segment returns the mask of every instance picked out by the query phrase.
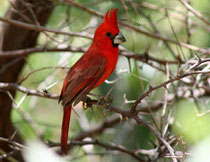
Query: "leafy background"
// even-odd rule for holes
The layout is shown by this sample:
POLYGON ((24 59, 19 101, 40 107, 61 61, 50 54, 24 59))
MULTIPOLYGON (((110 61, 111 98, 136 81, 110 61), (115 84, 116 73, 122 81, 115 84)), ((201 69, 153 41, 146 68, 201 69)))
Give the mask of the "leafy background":
MULTIPOLYGON (((153 29, 146 16, 153 22, 161 35, 166 37, 175 39, 174 30, 179 41, 186 42, 187 38, 186 29, 186 24, 180 20, 186 12, 186 8, 179 1, 155 0, 133 0, 132 2, 140 5, 135 7, 141 14, 137 14, 130 4, 127 3, 129 19, 127 17, 121 1, 90 1, 78 0, 77 2, 96 10, 104 13, 111 8, 118 8, 118 18, 122 21, 131 23, 147 31, 153 32, 153 29), (145 3, 158 7, 162 11, 141 6, 145 3), (176 14, 168 18, 165 15, 164 7, 171 14, 176 14), (171 21, 173 28, 170 26, 169 19, 171 21)), ((17 103, 24 99, 19 108, 13 109, 12 120, 21 136, 28 142, 40 139, 59 142, 62 116, 62 106, 55 100, 48 99, 31 96, 24 98, 25 94, 18 92, 15 99, 17 103)), ((105 95, 113 87, 111 94, 114 99, 112 105, 116 106, 125 110, 133 104, 125 103, 125 98, 130 101, 135 100, 148 88, 149 84, 156 85, 166 80, 166 75, 154 68, 144 63, 133 59, 129 60, 126 57, 120 56, 116 70, 108 80, 112 80, 119 79, 113 84, 104 83, 92 92, 96 94, 105 95)), ((199 158, 207 159, 208 153, 202 154, 205 147, 209 150, 210 119, 208 114, 202 117, 198 117, 196 107, 199 106, 202 112, 209 110, 210 106, 209 97, 200 99, 198 103, 189 98, 177 98, 174 103, 168 104, 168 109, 173 109, 172 114, 174 122, 171 126, 172 134, 182 137, 179 139, 185 142, 185 146, 187 150, 196 152, 197 161, 203 161, 199 158)), ((130 120, 130 122, 123 122, 113 127, 108 129, 96 138, 103 141, 116 143, 124 146, 130 149, 152 149, 154 144, 157 144, 156 139, 151 131, 143 126, 136 125, 134 121, 130 120)), ((57 4, 48 22, 47 27, 59 29, 63 31, 82 32, 93 34, 101 19, 81 10, 78 8, 61 4, 57 4)), ((20 78, 33 71, 40 68, 61 66, 70 67, 78 60, 82 53, 60 52, 41 52, 30 55, 25 66, 20 78)), ((163 42, 124 28, 120 27, 121 32, 125 36, 127 41, 123 46, 130 51, 142 53, 150 47, 150 54, 161 59, 174 59, 174 57, 163 44, 163 42)), ((23 86, 41 90, 49 86, 54 85, 47 91, 51 93, 59 94, 62 86, 62 82, 68 69, 54 68, 49 68, 34 73, 26 80, 22 84, 23 86)), ((101 107, 84 111, 80 102, 74 109, 80 115, 72 114, 69 138, 74 137, 82 130, 90 128, 114 113, 105 110, 101 107)), ((98 146, 86 146, 84 147, 76 147, 72 152, 67 159, 75 158, 72 161, 80 162, 91 161, 136 161, 127 155, 113 152, 112 153, 98 146), (88 152, 108 153, 103 156, 85 156, 82 158, 76 158, 88 152)), ((70 46, 86 48, 90 46, 91 40, 79 37, 71 37, 64 35, 59 35, 48 33, 53 39, 51 39, 42 32, 37 43, 37 47, 65 47, 70 46)), ((192 29, 191 44, 203 48, 209 47, 210 43, 210 38, 205 25, 200 20, 191 15, 191 21, 196 24, 192 29)), ((209 0, 192 0, 191 4, 193 8, 199 11, 208 19, 210 6, 209 0)), ((163 88, 152 93, 146 102, 163 102, 163 98, 165 89, 163 88)), ((187 60, 192 57, 188 49, 182 48, 183 52, 177 50, 177 45, 171 45, 176 54, 181 52, 183 54, 182 58, 187 60)), ((0 11, 0 16, 4 15, 9 5, 8 0, 1 0, 0 11)), ((160 124, 160 119, 161 111, 157 111, 153 116, 158 124, 160 124)), ((145 120, 152 121, 151 114, 143 114, 145 120)), ((169 66, 170 71, 175 73, 177 70, 177 66, 169 66)), ((195 157, 189 156, 186 161, 194 161, 195 157)), ((35 142, 35 147, 40 146, 34 150, 43 147, 35 142)), ((178 151, 182 146, 178 144, 176 147, 178 151)), ((38 158, 37 156, 31 159, 38 158)), ((171 161, 169 159, 164 161, 171 161)))

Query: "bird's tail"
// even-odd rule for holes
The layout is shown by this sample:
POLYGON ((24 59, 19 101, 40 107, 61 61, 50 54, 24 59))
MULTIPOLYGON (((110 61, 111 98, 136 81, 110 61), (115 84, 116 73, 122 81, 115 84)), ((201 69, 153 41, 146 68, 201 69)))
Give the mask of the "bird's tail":
POLYGON ((67 148, 68 133, 70 120, 71 114, 72 105, 68 106, 70 107, 64 107, 63 118, 62 126, 61 135, 61 148, 62 154, 67 154, 68 146, 67 148))

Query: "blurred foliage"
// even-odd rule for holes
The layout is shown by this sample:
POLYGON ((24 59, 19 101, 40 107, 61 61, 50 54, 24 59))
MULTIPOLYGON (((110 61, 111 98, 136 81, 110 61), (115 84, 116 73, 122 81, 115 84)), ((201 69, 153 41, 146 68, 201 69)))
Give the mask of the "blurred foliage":
POLYGON ((0 16, 4 16, 7 10, 8 6, 9 5, 7 0, 1 0, 0 11, 0 16))
MULTIPOLYGON (((182 100, 178 102, 177 102, 175 106, 176 106, 176 115, 177 125, 175 126, 176 132, 184 135, 184 137, 188 144, 194 144, 209 136, 210 132, 210 124, 209 126, 210 120, 209 115, 198 116, 197 113, 197 111, 196 104, 187 100, 182 100)), ((210 106, 210 104, 206 104, 208 105, 202 105, 203 108, 208 110, 207 107, 209 108, 210 106)), ((203 110, 204 112, 207 110, 203 110)))
MULTIPOLYGON (((44 139, 59 142, 62 116, 62 106, 54 100, 47 99, 31 96, 25 98, 19 109, 14 109, 12 116, 13 121, 23 138, 29 140, 38 138, 41 135, 44 139), (27 123, 24 118, 30 118, 34 123, 27 123), (24 117, 22 111, 29 116, 24 117)), ((126 109, 132 104, 123 104, 125 93, 128 100, 136 100, 148 86, 150 84, 157 84, 166 80, 166 76, 153 68, 143 63, 130 60, 130 68, 129 61, 122 56, 119 60, 116 70, 109 79, 110 81, 120 77, 115 85, 104 83, 92 93, 104 95, 113 87, 111 94, 114 99, 113 104, 122 109, 126 109), (127 72, 119 72, 125 70, 127 72)), ((196 104, 192 101, 186 99, 184 100, 179 100, 168 107, 173 108, 173 113, 177 122, 173 126, 173 135, 182 135, 184 140, 187 141, 186 147, 196 146, 201 141, 209 136, 210 132, 210 119, 208 114, 199 118, 196 114, 196 104)), ((137 4, 136 8, 139 13, 127 2, 129 21, 142 29, 152 32, 154 31, 150 23, 150 20, 155 23, 159 33, 166 37, 176 39, 169 24, 168 18, 164 16, 164 12, 157 12, 157 10, 141 7, 143 2, 158 6, 161 8, 167 7, 169 13, 177 13, 182 15, 186 10, 179 1, 157 0, 132 0, 137 4)), ((63 31, 86 32, 93 34, 97 25, 101 22, 100 18, 91 15, 78 8, 57 4, 51 16, 47 25, 49 27, 59 29, 63 31)), ((107 130, 97 138, 107 142, 111 142, 123 145, 131 149, 152 149, 156 139, 150 130, 142 126, 136 125, 131 120, 131 123, 125 122, 107 130)), ((20 79, 32 71, 40 68, 58 66, 64 66, 68 67, 72 66, 81 55, 81 53, 59 52, 53 53, 46 53, 45 52, 32 54, 27 58, 27 62, 21 75, 20 79)), ((126 29, 121 29, 121 31, 128 41, 123 46, 129 50, 142 53, 150 46, 150 54, 159 58, 173 59, 174 58, 162 42, 126 29)), ((59 83, 48 90, 51 93, 59 94, 62 86, 62 81, 67 71, 59 68, 49 68, 33 73, 22 85, 29 88, 42 90, 56 82, 59 83)), ((104 112, 103 108, 94 109, 94 113, 91 109, 84 111, 80 103, 74 108, 80 117, 73 113, 71 118, 70 137, 75 137, 83 128, 87 129, 94 125, 113 113, 109 112, 104 112)), ((92 41, 83 38, 66 36, 62 35, 49 34, 53 39, 42 33, 36 46, 45 46, 50 47, 65 46, 88 47, 92 41)), ((121 1, 94 1, 78 0, 76 1, 103 13, 108 9, 117 7, 119 9, 118 16, 119 20, 126 22, 128 21, 121 1)), ((200 26, 194 30, 190 40, 193 45, 204 48, 210 46, 210 37, 202 27, 206 25, 193 17, 191 20, 200 26)), ((85 157, 74 160, 75 162, 96 161, 136 161, 126 155, 117 155, 85 157)), ((184 23, 170 17, 175 32, 180 41, 186 42, 186 28, 184 23)), ((209 19, 209 0, 192 0, 192 7, 198 10, 209 19)), ((98 146, 80 149, 76 147, 70 156, 75 157, 87 151, 105 152, 106 150, 98 146)), ((160 89, 151 95, 151 100, 158 101, 162 101, 164 93, 164 89, 160 89)), ((5 14, 8 4, 8 0, 1 0, 0 11, 0 17, 5 14)), ((24 95, 18 91, 15 101, 19 102, 24 95)), ((200 105, 203 111, 209 109, 210 103, 200 105)), ((189 50, 183 49, 186 58, 190 57, 189 50)), ((177 45, 171 45, 173 50, 177 52, 177 45)), ((175 72, 177 69, 176 65, 169 68, 175 72)), ((150 116, 146 115, 145 120, 151 120, 150 116)), ((178 14, 177 18, 181 17, 178 14)))

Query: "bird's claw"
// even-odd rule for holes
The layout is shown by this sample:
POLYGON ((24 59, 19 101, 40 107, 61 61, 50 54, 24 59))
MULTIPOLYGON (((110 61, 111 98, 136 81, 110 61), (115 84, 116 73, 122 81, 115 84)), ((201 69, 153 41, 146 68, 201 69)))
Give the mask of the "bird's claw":
POLYGON ((85 98, 83 100, 83 105, 82 105, 84 110, 88 110, 86 109, 91 108, 93 104, 91 102, 91 98, 87 96, 85 96, 85 98))

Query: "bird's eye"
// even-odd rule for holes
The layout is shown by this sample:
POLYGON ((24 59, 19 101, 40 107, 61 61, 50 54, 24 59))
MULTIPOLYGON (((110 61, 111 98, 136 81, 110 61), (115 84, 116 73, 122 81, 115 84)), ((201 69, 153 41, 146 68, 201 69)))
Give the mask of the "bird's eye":
POLYGON ((112 36, 111 32, 107 32, 106 35, 106 36, 110 38, 112 36))

